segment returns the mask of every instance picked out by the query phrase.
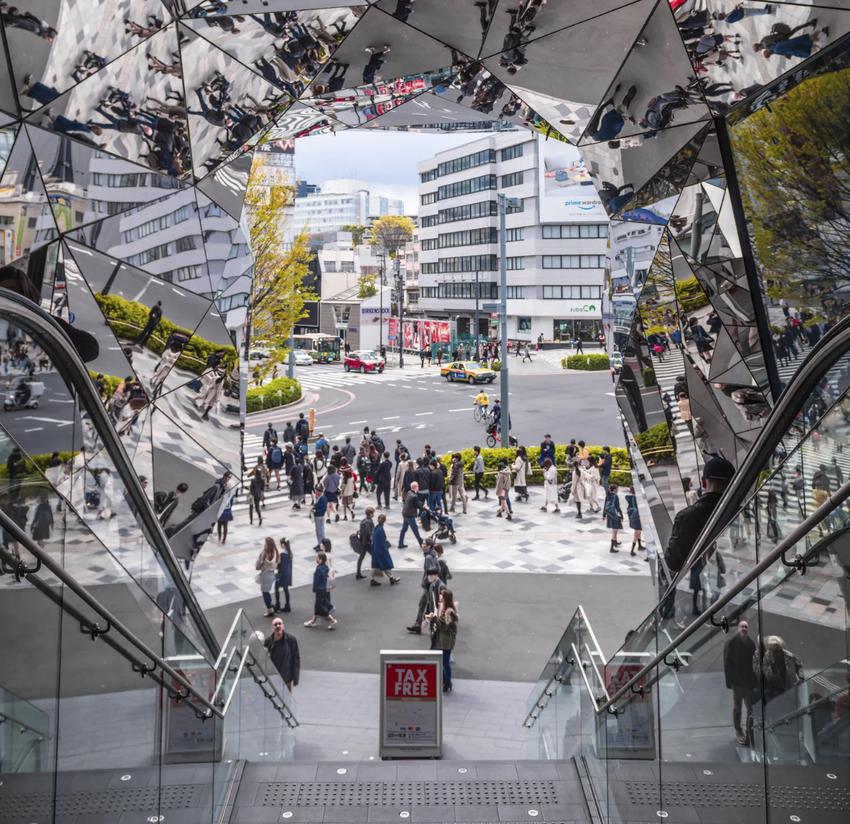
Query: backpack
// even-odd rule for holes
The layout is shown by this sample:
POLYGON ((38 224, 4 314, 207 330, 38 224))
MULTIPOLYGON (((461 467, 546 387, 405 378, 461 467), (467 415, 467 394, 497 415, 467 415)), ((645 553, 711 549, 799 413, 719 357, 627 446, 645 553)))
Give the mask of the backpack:
POLYGON ((373 434, 371 438, 372 445, 373 445, 381 458, 385 449, 384 443, 380 437, 374 434, 373 434))
POLYGON ((270 455, 270 459, 272 463, 280 465, 283 461, 283 454, 281 449, 278 445, 272 448, 270 455))
POLYGON ((349 539, 349 543, 353 551, 358 555, 362 553, 362 549, 358 532, 350 533, 349 539))
POLYGON ((200 514, 211 506, 218 497, 220 489, 219 484, 214 485, 205 490, 203 494, 192 503, 191 510, 194 514, 200 514))
POLYGON ((328 456, 330 452, 330 445, 327 441, 321 446, 321 451, 323 455, 328 456))

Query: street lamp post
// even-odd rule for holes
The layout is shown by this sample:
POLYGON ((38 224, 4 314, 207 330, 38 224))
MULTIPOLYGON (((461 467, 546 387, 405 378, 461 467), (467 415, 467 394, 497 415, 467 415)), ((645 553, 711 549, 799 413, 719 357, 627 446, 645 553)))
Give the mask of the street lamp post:
POLYGON ((383 344, 383 289, 385 277, 385 253, 381 252, 379 255, 380 259, 380 271, 379 294, 379 354, 383 344))
POLYGON ((475 276, 475 303, 474 326, 473 335, 475 350, 475 359, 479 360, 479 299, 480 295, 479 282, 479 271, 476 269, 475 276))
POLYGON ((501 415, 501 441, 503 448, 510 445, 510 413, 508 372, 507 299, 506 238, 506 229, 505 225, 507 208, 520 206, 521 201, 517 198, 510 198, 499 192, 497 197, 499 224, 499 261, 500 283, 500 336, 501 340, 500 353, 500 389, 502 410, 501 415))

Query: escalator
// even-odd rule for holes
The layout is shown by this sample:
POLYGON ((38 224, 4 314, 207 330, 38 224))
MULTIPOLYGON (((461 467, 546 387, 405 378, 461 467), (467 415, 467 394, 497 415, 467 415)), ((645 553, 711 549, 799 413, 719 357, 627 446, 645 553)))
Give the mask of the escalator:
POLYGON ((44 386, 39 406, 5 411, 0 420, 0 618, 3 628, 0 656, 0 821, 19 822, 117 820, 125 814, 144 820, 225 821, 245 759, 283 761, 293 753, 296 709, 270 663, 260 635, 240 609, 223 639, 215 636, 159 521, 138 472, 142 461, 139 436, 127 430, 120 437, 72 341, 52 318, 24 297, 0 288, 0 314, 11 340, 40 364, 29 379, 44 386))
POLYGON ((850 655, 847 604, 850 593, 850 448, 850 356, 850 320, 844 319, 816 345, 779 398, 770 417, 696 543, 683 569, 659 590, 659 606, 628 634, 620 650, 605 656, 593 639, 592 618, 579 608, 546 665, 528 701, 529 756, 540 758, 575 758, 599 818, 606 824, 664 819, 701 822, 846 821, 850 811, 850 655))

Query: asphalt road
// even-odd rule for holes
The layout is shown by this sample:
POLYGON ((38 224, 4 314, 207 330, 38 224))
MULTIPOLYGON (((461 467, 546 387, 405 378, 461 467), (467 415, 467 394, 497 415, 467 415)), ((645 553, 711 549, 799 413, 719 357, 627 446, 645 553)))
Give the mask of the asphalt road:
MULTIPOLYGON (((472 418, 472 399, 478 390, 465 384, 449 383, 435 374, 415 380, 391 382, 392 369, 383 380, 351 382, 342 389, 320 389, 318 398, 310 403, 317 409, 316 432, 323 432, 332 443, 339 443, 348 434, 354 443, 365 426, 377 428, 388 448, 393 448, 398 437, 417 455, 427 442, 441 451, 485 445, 485 428, 472 418)), ((526 372, 517 369, 511 373, 510 395, 512 431, 521 443, 537 445, 548 432, 559 443, 573 438, 584 439, 587 443, 622 445, 623 437, 609 372, 586 373, 558 371, 526 372)), ((295 419, 302 408, 293 408, 288 414, 273 413, 248 420, 248 431, 260 433, 270 419, 281 433, 287 419, 295 419)), ((492 399, 498 395, 498 382, 484 387, 492 399)), ((312 367, 337 371, 338 366, 312 367)))

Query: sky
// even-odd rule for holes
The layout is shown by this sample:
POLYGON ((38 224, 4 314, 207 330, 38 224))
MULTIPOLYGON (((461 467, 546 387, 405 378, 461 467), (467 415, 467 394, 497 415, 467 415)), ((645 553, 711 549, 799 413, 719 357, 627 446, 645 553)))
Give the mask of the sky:
POLYGON ((405 214, 418 214, 418 174, 416 168, 417 163, 441 151, 472 142, 484 136, 465 133, 431 134, 352 129, 336 134, 315 135, 297 140, 295 147, 295 170, 298 178, 314 184, 330 179, 349 178, 364 180, 374 184, 373 193, 403 199, 405 203, 405 214))

